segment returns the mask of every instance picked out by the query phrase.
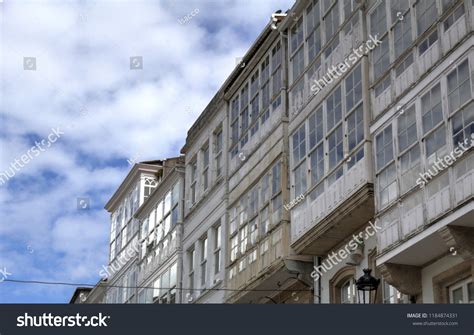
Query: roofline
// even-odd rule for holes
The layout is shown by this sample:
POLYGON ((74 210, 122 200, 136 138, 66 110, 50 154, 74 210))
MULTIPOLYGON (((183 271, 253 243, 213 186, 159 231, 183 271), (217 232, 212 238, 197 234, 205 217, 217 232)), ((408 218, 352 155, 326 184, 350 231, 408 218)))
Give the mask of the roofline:
POLYGON ((185 172, 185 168, 184 161, 182 164, 178 164, 173 167, 167 174, 163 176, 163 178, 159 184, 152 192, 149 196, 135 212, 133 216, 135 218, 137 218, 149 207, 154 205, 152 204, 155 199, 157 194, 159 193, 160 187, 162 185, 175 176, 177 176, 177 178, 183 177, 183 176, 185 172))
MULTIPOLYGON (((226 101, 225 94, 229 88, 247 68, 236 65, 234 69, 227 78, 201 114, 188 131, 186 141, 180 152, 184 155, 188 148, 188 143, 195 139, 201 130, 200 123, 203 123, 204 118, 211 117, 216 111, 216 105, 219 106, 219 101, 226 101)), ((255 40, 242 58, 242 62, 246 64, 256 54, 260 47, 272 32, 271 21, 269 18, 269 23, 265 26, 259 36, 255 40)))
POLYGON ((93 288, 89 287, 76 287, 76 288, 69 302, 69 304, 73 304, 77 297, 80 295, 81 291, 88 291, 89 293, 91 292, 93 288))
POLYGON ((160 159, 155 161, 143 162, 135 164, 134 165, 122 182, 112 196, 105 205, 104 208, 109 212, 113 211, 115 204, 118 199, 126 190, 135 179, 140 172, 144 172, 155 173, 162 169, 163 162, 160 159), (152 162, 156 162, 156 164, 149 164, 152 162))

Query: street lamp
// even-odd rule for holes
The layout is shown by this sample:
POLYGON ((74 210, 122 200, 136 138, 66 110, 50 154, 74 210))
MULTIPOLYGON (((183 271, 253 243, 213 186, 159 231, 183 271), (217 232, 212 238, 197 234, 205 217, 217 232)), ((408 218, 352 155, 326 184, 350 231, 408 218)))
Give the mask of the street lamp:
POLYGON ((363 304, 369 303, 367 304, 373 303, 375 304, 378 286, 379 286, 380 280, 375 278, 371 275, 371 269, 363 269, 364 275, 359 278, 356 282, 356 286, 358 293, 358 297, 359 303, 365 303, 363 304))

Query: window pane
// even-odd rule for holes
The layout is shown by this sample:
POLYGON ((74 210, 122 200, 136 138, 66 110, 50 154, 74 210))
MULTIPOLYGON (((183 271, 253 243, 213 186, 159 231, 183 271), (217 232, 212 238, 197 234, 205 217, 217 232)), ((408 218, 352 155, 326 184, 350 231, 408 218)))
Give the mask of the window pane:
POLYGON ((323 144, 321 144, 312 152, 310 156, 311 170, 311 184, 314 185, 319 182, 322 178, 324 174, 324 155, 323 144))
POLYGON ((363 105, 360 105, 356 110, 349 115, 348 120, 348 147, 349 151, 355 148, 358 144, 362 142, 364 138, 364 133, 363 110, 363 105))
POLYGON ((323 136, 323 114, 322 107, 321 107, 317 110, 310 116, 309 121, 309 148, 310 150, 318 143, 322 140, 323 136))
POLYGON ((332 129, 336 124, 342 120, 342 115, 341 92, 341 87, 339 86, 328 98, 326 101, 327 107, 327 130, 332 129))
POLYGON ((343 158, 343 138, 342 125, 340 125, 329 137, 328 141, 329 151, 329 169, 331 169, 337 165, 343 158))
POLYGON ((415 106, 413 105, 398 118, 398 137, 399 151, 402 151, 412 144, 417 140, 416 125, 416 119, 415 106))
POLYGON ((418 35, 421 35, 425 31, 426 31, 431 24, 436 21, 437 18, 436 1, 430 0, 418 0, 416 7, 416 11, 418 30, 418 35))

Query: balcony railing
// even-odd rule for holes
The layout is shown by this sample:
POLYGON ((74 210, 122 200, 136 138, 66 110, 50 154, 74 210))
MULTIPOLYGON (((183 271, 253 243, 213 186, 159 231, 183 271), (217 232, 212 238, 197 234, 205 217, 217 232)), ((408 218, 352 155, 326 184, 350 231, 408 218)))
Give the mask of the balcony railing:
POLYGON ((417 190, 404 200, 400 202, 395 201, 391 208, 380 217, 380 222, 383 228, 379 233, 377 238, 378 250, 382 251, 387 248, 393 245, 409 239, 411 236, 415 235, 447 213, 472 198, 474 194, 474 152, 472 152, 457 163, 452 168, 448 169, 441 174, 437 176, 427 184, 425 188, 417 190))
POLYGON ((325 190, 313 201, 307 196, 307 203, 298 206, 291 210, 291 243, 295 243, 302 236, 320 223, 326 217, 345 201, 350 199, 351 195, 362 186, 370 182, 367 158, 364 157, 332 184, 328 186, 328 180, 324 181, 325 185, 325 190))

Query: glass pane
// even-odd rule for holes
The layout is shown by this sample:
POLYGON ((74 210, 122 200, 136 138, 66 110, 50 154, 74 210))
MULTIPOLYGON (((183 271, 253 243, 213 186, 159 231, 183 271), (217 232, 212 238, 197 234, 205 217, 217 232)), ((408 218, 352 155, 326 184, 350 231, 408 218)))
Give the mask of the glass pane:
POLYGON ((452 302, 456 304, 463 303, 462 288, 462 287, 459 288, 452 291, 452 302))

